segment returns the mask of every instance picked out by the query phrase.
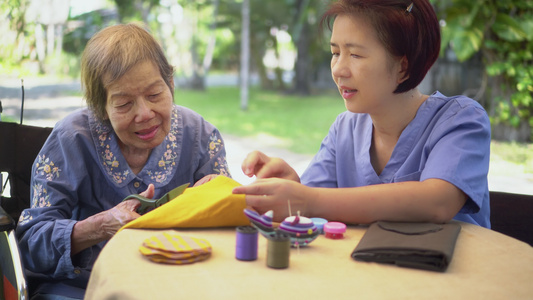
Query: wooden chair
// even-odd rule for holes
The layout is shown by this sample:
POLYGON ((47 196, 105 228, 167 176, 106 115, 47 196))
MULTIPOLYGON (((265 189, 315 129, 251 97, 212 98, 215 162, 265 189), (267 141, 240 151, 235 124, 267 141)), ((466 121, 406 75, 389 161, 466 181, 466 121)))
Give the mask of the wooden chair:
POLYGON ((492 230, 496 231, 523 241, 533 246, 533 195, 519 194, 492 191, 490 192, 491 222, 492 230))

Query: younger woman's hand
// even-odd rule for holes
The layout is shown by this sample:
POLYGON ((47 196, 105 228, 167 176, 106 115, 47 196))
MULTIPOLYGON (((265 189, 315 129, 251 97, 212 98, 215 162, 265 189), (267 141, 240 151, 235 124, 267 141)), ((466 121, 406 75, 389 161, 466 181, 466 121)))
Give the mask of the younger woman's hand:
POLYGON ((255 175, 258 179, 275 177, 280 178, 287 179, 299 182, 300 180, 298 175, 296 171, 286 162, 280 158, 270 157, 263 153, 259 151, 254 151, 249 153, 245 159, 242 164, 242 169, 243 173, 249 177, 251 177, 255 175))
POLYGON ((303 215, 307 215, 307 208, 308 202, 312 195, 312 189, 294 181, 290 180, 276 178, 258 179, 253 183, 246 186, 238 186, 233 189, 233 194, 246 194, 246 204, 256 210, 260 215, 270 210, 274 210, 274 221, 279 222, 290 215, 295 215, 299 212, 303 215))

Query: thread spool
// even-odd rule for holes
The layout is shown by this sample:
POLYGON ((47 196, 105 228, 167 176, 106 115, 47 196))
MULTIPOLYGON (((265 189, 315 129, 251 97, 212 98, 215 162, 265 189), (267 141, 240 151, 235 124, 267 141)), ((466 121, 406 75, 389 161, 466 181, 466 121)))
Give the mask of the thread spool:
POLYGON ((346 226, 344 223, 338 222, 329 222, 324 225, 325 238, 336 239, 342 239, 344 238, 344 234, 346 230, 346 226))
POLYGON ((329 222, 326 219, 322 218, 318 218, 314 217, 316 218, 311 218, 311 220, 315 225, 320 233, 320 234, 324 234, 324 225, 329 222))
POLYGON ((278 233, 273 236, 269 237, 267 243, 267 266, 271 268, 280 269, 286 268, 289 266, 290 246, 291 244, 289 235, 278 233))
POLYGON ((235 255, 236 259, 243 261, 252 261, 257 259, 258 249, 258 230, 251 226, 240 226, 236 228, 236 253, 235 255))

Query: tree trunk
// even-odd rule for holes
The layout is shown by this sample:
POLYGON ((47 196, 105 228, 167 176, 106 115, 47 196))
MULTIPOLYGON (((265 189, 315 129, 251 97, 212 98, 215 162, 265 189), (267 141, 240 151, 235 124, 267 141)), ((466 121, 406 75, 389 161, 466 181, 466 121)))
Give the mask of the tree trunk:
POLYGON ((310 95, 311 91, 311 83, 310 85, 311 77, 311 72, 310 68, 312 64, 310 57, 309 49, 310 45, 310 26, 308 22, 303 22, 300 34, 298 40, 296 41, 297 51, 297 57, 295 65, 294 92, 301 95, 310 95))
MULTIPOLYGON (((210 25, 210 33, 204 58, 201 60, 199 56, 197 34, 193 33, 192 39, 191 50, 193 69, 193 74, 191 79, 189 85, 192 89, 199 90, 206 90, 206 77, 208 74, 212 61, 216 43, 216 20, 218 12, 219 0, 215 0, 213 4, 214 8, 212 19, 212 23, 210 25)), ((195 32, 198 28, 198 17, 195 17, 195 22, 194 27, 195 32)))
MULTIPOLYGON (((278 90, 284 91, 286 90, 285 85, 283 79, 283 72, 278 63, 278 65, 274 70, 275 77, 274 81, 276 86, 278 90)), ((276 37, 274 37, 273 40, 273 47, 275 50, 275 56, 279 63, 280 60, 279 45, 276 37)))
POLYGON ((51 56, 54 54, 55 30, 55 24, 48 24, 47 27, 46 33, 47 33, 46 37, 47 45, 47 49, 46 54, 47 56, 51 56))
POLYGON ((292 92, 301 95, 309 95, 311 88, 311 75, 312 63, 309 50, 311 44, 310 35, 310 25, 308 20, 310 4, 312 7, 316 4, 311 4, 309 0, 300 0, 296 2, 297 10, 297 21, 295 24, 293 34, 297 50, 297 56, 294 69, 295 69, 295 76, 293 80, 294 83, 292 92))
POLYGON ((42 24, 37 23, 35 26, 35 34, 36 48, 37 56, 39 64, 39 71, 44 74, 44 63, 46 56, 46 50, 44 33, 43 26, 42 24))
POLYGON ((205 90, 205 86, 204 77, 202 73, 202 66, 201 66, 198 52, 198 32, 197 34, 198 28, 198 17, 197 14, 194 18, 193 32, 192 39, 191 47, 192 69, 192 77, 189 83, 189 87, 196 90, 205 90))
POLYGON ((219 0, 214 0, 214 2, 213 19, 211 24, 210 25, 210 35, 207 46, 206 53, 204 57, 203 64, 202 63, 205 76, 207 76, 211 66, 213 58, 216 42, 216 36, 215 32, 217 27, 216 19, 218 14, 219 0))
POLYGON ((240 108, 244 111, 248 109, 248 90, 249 82, 248 84, 249 74, 250 48, 250 11, 249 0, 243 0, 242 5, 242 22, 241 55, 240 86, 240 108))
POLYGON ((56 40, 55 53, 58 58, 61 54, 63 49, 62 50, 63 44, 63 38, 64 34, 63 29, 64 24, 58 24, 56 27, 56 40))

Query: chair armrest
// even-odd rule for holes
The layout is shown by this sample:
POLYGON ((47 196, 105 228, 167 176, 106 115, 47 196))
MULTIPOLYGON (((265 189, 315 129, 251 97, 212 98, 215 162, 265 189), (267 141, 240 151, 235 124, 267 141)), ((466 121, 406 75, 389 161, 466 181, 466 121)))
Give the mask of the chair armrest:
POLYGON ((0 231, 7 231, 15 229, 16 225, 15 221, 13 219, 10 215, 6 213, 4 209, 0 206, 0 231))

